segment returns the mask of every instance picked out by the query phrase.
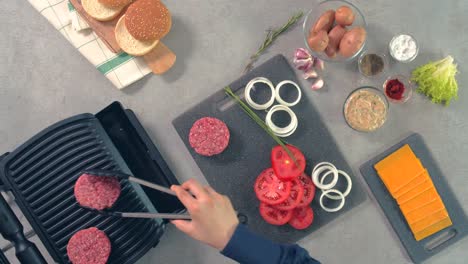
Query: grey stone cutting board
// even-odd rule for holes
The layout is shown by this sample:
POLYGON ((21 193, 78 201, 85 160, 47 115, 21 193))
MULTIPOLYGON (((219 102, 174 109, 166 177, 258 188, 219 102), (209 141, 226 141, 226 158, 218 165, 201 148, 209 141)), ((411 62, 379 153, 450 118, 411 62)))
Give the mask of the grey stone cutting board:
MULTIPOLYGON (((299 125, 295 133, 286 139, 290 143, 299 147, 307 158, 307 165, 306 172, 310 174, 313 165, 323 161, 328 161, 333 163, 340 169, 349 173, 353 180, 353 188, 346 200, 345 206, 341 211, 334 213, 328 213, 321 209, 317 201, 322 191, 318 190, 312 205, 315 215, 314 223, 307 229, 302 231, 296 230, 288 225, 278 227, 267 224, 261 217, 258 211, 259 203, 255 195, 253 185, 258 175, 265 169, 271 166, 270 157, 270 151, 276 145, 272 138, 244 113, 237 103, 224 93, 223 86, 219 91, 176 118, 172 123, 207 180, 214 189, 230 197, 236 209, 247 217, 247 225, 254 231, 277 242, 295 242, 326 225, 357 206, 366 200, 367 196, 361 184, 353 174, 351 169, 313 104, 303 95, 300 103, 292 108, 299 120, 299 125), (203 157, 194 152, 190 146, 188 140, 189 131, 192 125, 196 120, 206 116, 216 117, 224 121, 230 129, 231 139, 228 147, 222 154, 212 157, 203 157)), ((277 55, 229 85, 233 91, 241 95, 246 84, 255 77, 265 77, 271 80, 275 85, 284 80, 291 80, 299 84, 293 69, 282 55, 277 55)), ((337 187, 344 191, 346 181, 340 177, 337 187)), ((266 111, 255 111, 261 118, 265 117, 266 111)), ((303 94, 311 91, 301 88, 303 94)), ((266 101, 269 95, 265 95, 262 99, 266 101)), ((284 122, 280 116, 278 122, 284 122)), ((327 204, 331 207, 336 204, 327 204)))
POLYGON ((412 261, 419 263, 438 253, 463 238, 468 234, 468 219, 456 198, 455 194, 450 189, 445 178, 421 136, 415 133, 385 151, 361 166, 360 171, 380 206, 408 254, 412 261), (373 166, 381 160, 406 144, 408 144, 427 170, 432 178, 434 185, 441 197, 451 218, 453 225, 427 238, 420 241, 416 241, 407 223, 396 202, 392 197, 382 182, 373 166))

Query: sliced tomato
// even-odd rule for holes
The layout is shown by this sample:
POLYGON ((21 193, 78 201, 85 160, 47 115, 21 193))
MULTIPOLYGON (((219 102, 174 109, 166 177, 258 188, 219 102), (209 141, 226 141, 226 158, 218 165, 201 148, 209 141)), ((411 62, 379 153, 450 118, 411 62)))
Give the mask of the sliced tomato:
POLYGON ((308 228, 313 222, 314 218, 314 214, 312 209, 309 205, 304 207, 299 207, 293 210, 292 218, 291 219, 288 223, 294 228, 300 230, 302 230, 308 228))
POLYGON ((306 164, 305 158, 302 152, 297 148, 291 145, 286 145, 297 161, 293 160, 283 148, 280 144, 272 149, 271 158, 272 166, 278 178, 285 181, 289 181, 300 176, 304 172, 306 164))
POLYGON ((275 205, 276 208, 282 210, 291 210, 297 207, 298 205, 301 201, 303 197, 304 189, 301 183, 298 179, 295 179, 291 181, 291 191, 289 197, 283 202, 277 205, 275 205))
POLYGON ((303 196, 301 200, 298 205, 298 207, 302 207, 307 206, 311 203, 314 197, 316 192, 316 188, 311 178, 307 175, 303 173, 304 174, 300 175, 298 179, 304 189, 303 196))
POLYGON ((281 181, 275 174, 272 168, 268 168, 261 173, 258 177, 256 181, 254 186, 255 192, 257 197, 260 201, 270 205, 276 205, 281 203, 285 201, 289 197, 291 189, 291 183, 281 181))
POLYGON ((260 214, 267 223, 274 225, 283 225, 287 223, 291 220, 293 214, 293 210, 280 210, 270 205, 261 202, 259 208, 260 214))

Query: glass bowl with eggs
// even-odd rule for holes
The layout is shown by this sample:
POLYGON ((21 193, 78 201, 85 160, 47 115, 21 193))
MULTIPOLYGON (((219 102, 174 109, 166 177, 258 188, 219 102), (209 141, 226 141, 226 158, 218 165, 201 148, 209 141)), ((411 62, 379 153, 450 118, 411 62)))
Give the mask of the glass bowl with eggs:
POLYGON ((319 3, 308 12, 303 25, 303 33, 306 46, 314 56, 328 62, 346 62, 355 59, 365 47, 367 36, 367 25, 364 17, 361 11, 353 4, 349 2, 341 0, 328 0, 319 3))

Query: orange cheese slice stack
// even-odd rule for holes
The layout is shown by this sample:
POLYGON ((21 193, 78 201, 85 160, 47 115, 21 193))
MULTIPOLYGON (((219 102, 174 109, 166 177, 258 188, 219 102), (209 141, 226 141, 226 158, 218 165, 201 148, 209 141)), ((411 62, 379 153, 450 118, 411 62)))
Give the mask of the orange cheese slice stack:
POLYGON ((431 189, 434 189, 434 186, 432 180, 426 180, 417 186, 411 189, 407 192, 396 198, 398 203, 400 205, 411 200, 421 194, 431 189))
POLYGON ((451 219, 449 217, 427 228, 422 231, 418 232, 414 234, 416 240, 419 241, 427 237, 431 236, 431 235, 452 225, 451 219))
POLYGON ((431 180, 427 171, 423 171, 421 174, 406 185, 394 193, 394 198, 398 198, 402 195, 426 181, 428 180, 430 181, 431 180))
POLYGON ((415 210, 414 210, 404 213, 404 215, 408 223, 411 224, 419 221, 427 217, 427 212, 436 212, 445 208, 444 204, 443 204, 442 200, 438 199, 435 200, 427 204, 422 206, 415 210))
POLYGON ((432 235, 452 225, 451 220, 443 202, 435 187, 429 174, 423 166, 412 150, 409 145, 405 145, 378 163, 373 166, 389 192, 398 204, 416 240, 419 241, 432 235))
POLYGON ((406 185, 410 183, 418 177, 424 170, 424 168, 419 160, 408 145, 404 146, 374 166, 378 172, 380 177, 389 191, 393 196, 399 191, 406 185))

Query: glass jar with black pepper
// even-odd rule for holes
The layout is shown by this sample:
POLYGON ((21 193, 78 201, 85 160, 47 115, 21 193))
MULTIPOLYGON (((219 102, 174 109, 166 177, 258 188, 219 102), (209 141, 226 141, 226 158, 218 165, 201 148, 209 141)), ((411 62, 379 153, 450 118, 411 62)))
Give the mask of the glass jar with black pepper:
POLYGON ((362 53, 359 59, 358 63, 358 67, 361 74, 367 77, 376 77, 381 75, 385 71, 388 64, 387 59, 385 55, 380 53, 369 51, 365 51, 367 52, 362 53))

